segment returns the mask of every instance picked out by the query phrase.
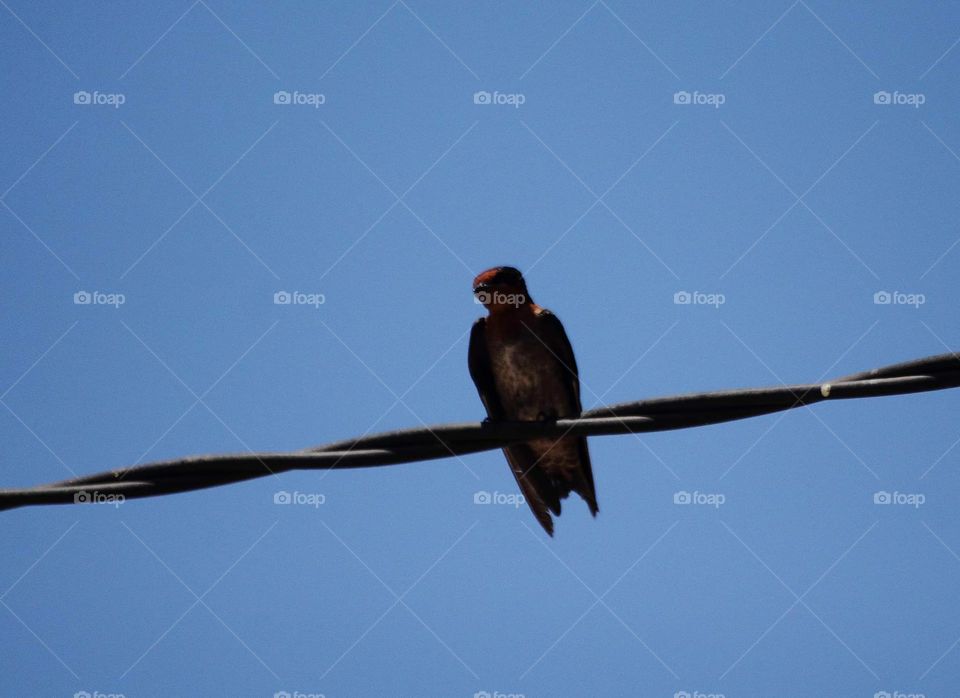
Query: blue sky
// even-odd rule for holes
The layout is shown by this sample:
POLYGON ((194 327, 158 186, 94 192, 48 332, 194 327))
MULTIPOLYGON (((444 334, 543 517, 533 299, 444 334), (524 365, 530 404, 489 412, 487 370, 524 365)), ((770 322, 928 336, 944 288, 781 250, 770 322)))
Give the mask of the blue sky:
MULTIPOLYGON (((653 3, 237 2, 42 5, 5 0, 0 9, 0 58, 4 67, 0 177, 2 352, 0 387, 3 487, 22 487, 136 463, 202 453, 290 450, 380 430, 480 419, 484 414, 466 370, 467 331, 479 312, 470 295, 471 276, 490 265, 511 264, 525 271, 533 298, 561 316, 578 356, 585 406, 693 391, 813 381, 958 348, 960 8, 944 4, 838 2, 653 3)), ((213 490, 113 505, 28 508, 5 513, 0 548, 0 695, 159 695, 648 696, 955 695, 960 656, 957 392, 835 403, 704 429, 590 440, 601 515, 592 521, 582 501, 568 500, 551 541, 523 505, 473 503, 477 492, 514 495, 516 486, 500 453, 361 471, 289 473, 213 490)))

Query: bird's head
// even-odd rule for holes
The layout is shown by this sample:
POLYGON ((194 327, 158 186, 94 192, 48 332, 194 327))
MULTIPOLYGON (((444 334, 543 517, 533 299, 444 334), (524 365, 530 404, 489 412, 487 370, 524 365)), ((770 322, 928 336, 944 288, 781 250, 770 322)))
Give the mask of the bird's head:
POLYGON ((492 313, 517 309, 522 306, 532 303, 521 272, 515 268, 506 266, 501 266, 489 269, 476 276, 473 282, 473 291, 476 302, 481 304, 492 313))

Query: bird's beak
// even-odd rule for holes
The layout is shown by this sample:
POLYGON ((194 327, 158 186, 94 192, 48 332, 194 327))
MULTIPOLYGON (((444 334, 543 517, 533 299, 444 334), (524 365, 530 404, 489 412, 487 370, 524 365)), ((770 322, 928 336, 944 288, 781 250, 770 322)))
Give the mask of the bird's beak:
POLYGON ((492 296, 491 291, 491 285, 484 283, 480 283, 473 288, 474 302, 482 305, 486 307, 490 305, 492 296))

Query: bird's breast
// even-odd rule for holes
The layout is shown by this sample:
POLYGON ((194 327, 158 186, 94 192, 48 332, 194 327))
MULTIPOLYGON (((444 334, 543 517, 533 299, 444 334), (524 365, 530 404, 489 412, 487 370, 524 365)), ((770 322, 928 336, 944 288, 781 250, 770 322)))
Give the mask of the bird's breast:
POLYGON ((530 341, 499 342, 489 348, 492 372, 501 404, 507 417, 518 420, 535 420, 543 413, 555 412, 560 417, 577 415, 569 397, 569 378, 547 347, 534 338, 530 341))

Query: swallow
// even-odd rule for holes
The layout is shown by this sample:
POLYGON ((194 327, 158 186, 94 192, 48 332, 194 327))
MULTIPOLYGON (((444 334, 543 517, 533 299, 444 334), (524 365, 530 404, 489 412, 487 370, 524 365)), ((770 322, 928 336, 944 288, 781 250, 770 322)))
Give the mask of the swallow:
MULTIPOLYGON (((486 270, 472 280, 475 300, 486 308, 488 315, 477 319, 472 327, 468 355, 469 371, 490 420, 533 421, 580 417, 582 410, 578 369, 572 348, 562 324, 553 313, 531 301, 522 272, 506 266, 486 270)), ((558 438, 539 438, 502 449, 523 495, 537 520, 549 535, 554 535, 552 514, 560 516, 561 501, 573 491, 582 496, 594 518, 598 511, 590 458, 585 437, 570 436, 558 438)))

